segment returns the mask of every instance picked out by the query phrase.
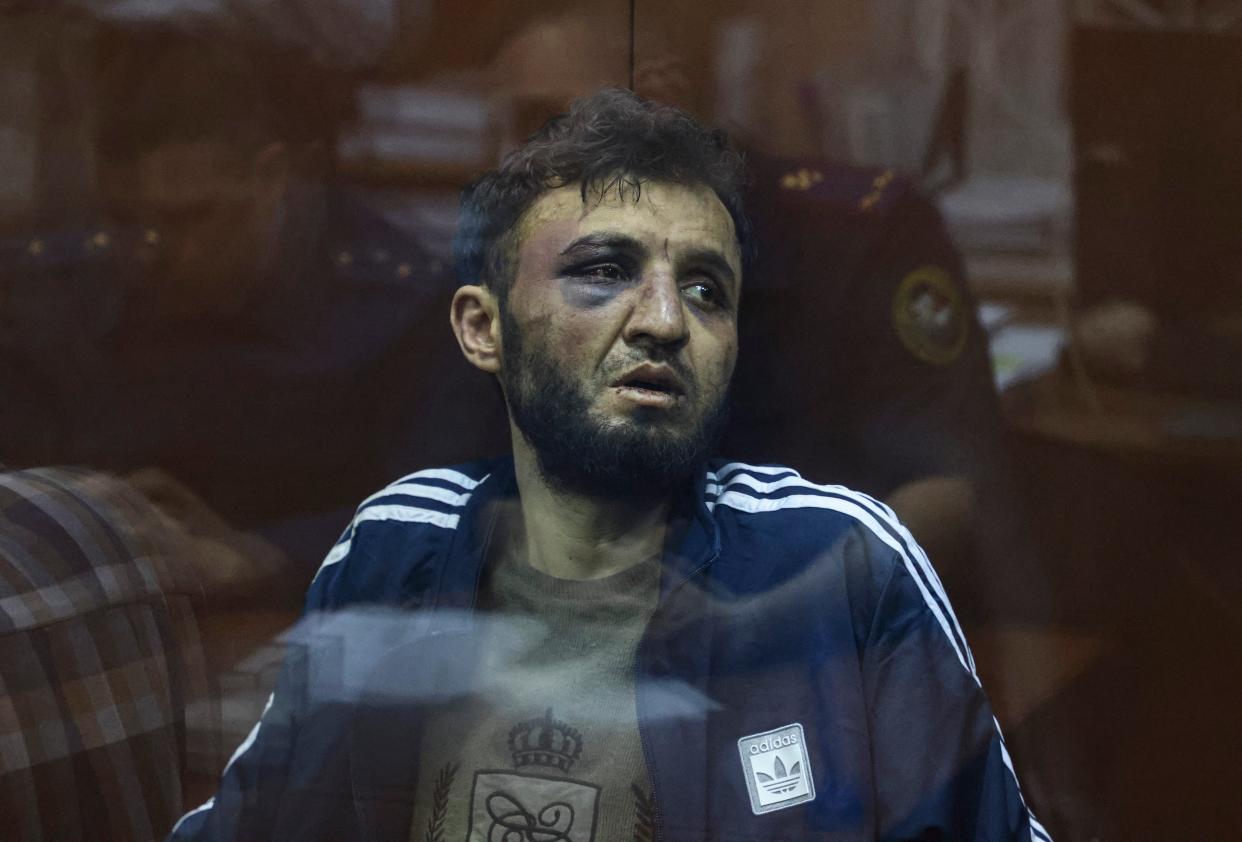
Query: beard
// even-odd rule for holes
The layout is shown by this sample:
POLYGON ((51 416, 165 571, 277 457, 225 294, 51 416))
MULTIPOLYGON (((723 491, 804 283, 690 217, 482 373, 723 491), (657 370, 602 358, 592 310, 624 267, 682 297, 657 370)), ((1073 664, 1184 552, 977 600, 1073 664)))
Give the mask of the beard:
MULTIPOLYGON (((535 452, 540 473, 549 484, 560 491, 598 498, 640 500, 661 496, 691 479, 711 456, 726 425, 728 404, 725 393, 693 419, 681 413, 640 406, 629 418, 607 421, 592 416, 588 395, 554 361, 545 343, 530 343, 506 312, 501 312, 502 328, 506 343, 507 364, 501 368, 499 378, 512 418, 535 452)), ((687 371, 677 368, 690 397, 699 391, 687 371)), ((624 369, 649 360, 645 357, 624 361, 624 369)), ((650 360, 675 365, 672 360, 650 360)))

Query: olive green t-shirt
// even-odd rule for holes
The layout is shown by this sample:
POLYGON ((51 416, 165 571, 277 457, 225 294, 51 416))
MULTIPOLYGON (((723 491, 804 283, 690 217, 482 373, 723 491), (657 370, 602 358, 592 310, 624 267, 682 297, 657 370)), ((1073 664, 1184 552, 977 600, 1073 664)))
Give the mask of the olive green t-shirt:
POLYGON ((424 730, 410 842, 487 842, 534 839, 544 842, 599 842, 647 840, 652 837, 650 788, 637 723, 634 677, 636 647, 658 598, 659 562, 654 558, 612 576, 594 580, 565 580, 542 574, 520 559, 502 559, 483 585, 481 626, 486 638, 471 697, 431 714, 424 730))

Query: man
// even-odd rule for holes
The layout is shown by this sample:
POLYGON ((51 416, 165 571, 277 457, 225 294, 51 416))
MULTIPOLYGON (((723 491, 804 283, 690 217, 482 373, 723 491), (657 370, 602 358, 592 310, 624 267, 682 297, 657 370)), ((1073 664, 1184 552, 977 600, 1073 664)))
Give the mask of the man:
POLYGON ((325 545, 348 523, 350 505, 389 476, 400 436, 413 435, 423 337, 418 330, 436 296, 451 297, 450 269, 331 183, 327 152, 335 127, 348 113, 349 95, 330 74, 272 48, 204 33, 104 30, 98 46, 100 100, 97 141, 104 223, 85 230, 44 233, 0 245, 0 383, 12 398, 0 410, 0 456, 12 465, 84 464, 124 473, 154 466, 170 478, 150 486, 183 484, 233 526, 264 532, 310 576, 325 545), (318 515, 326 527, 308 532, 305 517, 318 515), (301 519, 297 529, 280 528, 289 519, 301 519))
POLYGON ((671 840, 882 838, 1048 839, 1025 805, 957 623, 927 558, 886 507, 861 494, 805 481, 794 470, 710 460, 737 354, 737 312, 750 237, 740 198, 741 163, 722 134, 705 130, 684 113, 607 89, 575 105, 465 191, 457 248, 460 286, 452 303, 451 322, 465 358, 498 380, 509 411, 513 458, 413 473, 366 500, 311 585, 306 624, 263 719, 232 759, 217 797, 182 819, 173 838, 671 840))
MULTIPOLYGON (((960 257, 932 200, 906 178, 884 168, 862 168, 810 157, 783 157, 768 152, 772 140, 755 127, 742 136, 748 173, 745 201, 759 247, 739 312, 740 359, 733 380, 730 418, 718 452, 735 460, 796 465, 805 475, 848 485, 887 503, 934 560, 968 630, 993 644, 980 668, 1000 706, 1027 696, 1034 678, 1030 652, 1013 646, 1057 616, 1045 565, 1038 559, 1015 481, 983 331, 960 257)), ((607 4, 578 4, 572 9, 538 17, 516 31, 498 51, 492 66, 501 137, 519 140, 577 95, 629 78, 630 56, 628 30, 604 25, 617 11, 607 4)), ((633 68, 634 90, 652 99, 700 114, 710 110, 701 93, 714 89, 693 49, 711 27, 692 34, 668 28, 669 15, 639 15, 633 68)), ((1055 804, 1049 782, 1077 778, 1065 739, 1012 722, 1024 784, 1038 793, 1045 817, 1072 825, 1075 806, 1055 804)), ((1040 643, 1044 659, 1058 660, 1061 654, 1040 643)), ((1074 786, 1054 794, 1067 803, 1074 786)))
MULTIPOLYGON (((1028 595, 1039 587, 1037 563, 1014 548, 1025 544, 1006 470, 1002 425, 986 348, 960 260, 933 202, 907 179, 888 170, 770 154, 767 136, 744 136, 748 177, 746 202, 760 248, 742 306, 740 346, 745 349, 734 382, 734 403, 722 450, 733 458, 794 464, 810 475, 828 476, 880 498, 894 508, 943 569, 951 590, 971 615, 1014 614, 1013 593, 1022 592, 1032 615, 1046 607, 1028 595), (975 591, 982 581, 1008 595, 1003 606, 975 591), (815 360, 791 370, 785 363, 791 354, 815 360)), ((630 46, 626 31, 601 25, 616 12, 609 4, 578 4, 572 9, 534 19, 506 39, 492 64, 500 137, 516 143, 576 96, 629 79, 630 46)), ((699 114, 709 110, 699 94, 712 86, 687 56, 694 36, 673 38, 649 17, 639 16, 633 77, 636 92, 699 114)))

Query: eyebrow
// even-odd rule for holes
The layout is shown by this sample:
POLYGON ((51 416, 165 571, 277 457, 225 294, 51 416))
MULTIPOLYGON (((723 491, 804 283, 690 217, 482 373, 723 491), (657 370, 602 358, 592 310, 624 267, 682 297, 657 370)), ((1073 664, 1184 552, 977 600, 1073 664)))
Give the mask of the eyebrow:
POLYGON ((616 232, 603 231, 585 235, 575 240, 560 252, 561 256, 573 257, 585 253, 594 253, 607 250, 621 250, 645 255, 648 251, 639 241, 627 235, 616 232))
POLYGON ((723 280, 731 284, 736 281, 736 271, 724 255, 713 249, 694 249, 684 255, 682 262, 706 266, 716 271, 723 280))
MULTIPOLYGON (((648 249, 639 241, 628 235, 619 232, 604 231, 588 234, 574 240, 560 252, 560 256, 571 257, 592 254, 610 250, 622 251, 643 256, 648 255, 648 249)), ((733 284, 736 280, 737 273, 726 257, 717 250, 709 248, 695 248, 681 255, 678 262, 682 264, 694 264, 708 267, 716 271, 727 282, 733 284)))

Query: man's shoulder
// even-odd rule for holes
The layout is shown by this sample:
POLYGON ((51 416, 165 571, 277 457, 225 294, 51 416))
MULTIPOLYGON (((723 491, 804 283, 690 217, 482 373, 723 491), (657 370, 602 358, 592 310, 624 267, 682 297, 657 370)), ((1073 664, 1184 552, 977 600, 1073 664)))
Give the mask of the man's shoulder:
POLYGON ((930 610, 945 627, 956 624, 944 589, 930 559, 889 506, 867 494, 839 485, 821 485, 806 480, 794 469, 779 465, 755 465, 724 461, 713 463, 708 472, 707 503, 712 512, 734 538, 719 576, 736 592, 769 588, 780 582, 796 583, 796 590, 814 592, 825 599, 834 591, 846 592, 858 610, 855 619, 859 629, 868 628, 882 593, 895 581, 921 595, 908 604, 914 610, 930 610))
POLYGON ((478 487, 489 479, 493 473, 506 464, 505 459, 494 459, 419 470, 402 476, 365 498, 358 506, 348 532, 356 533, 363 524, 391 524, 401 528, 417 525, 427 525, 449 530, 457 529, 461 515, 478 487))
POLYGON ((139 285, 138 278, 149 271, 159 251, 159 234, 147 228, 110 226, 98 221, 87 224, 43 228, 0 236, 0 328, 1 340, 32 348, 57 348, 104 334, 116 325, 123 302, 125 284, 139 285))
POLYGON ((443 561, 475 491, 509 463, 504 458, 420 470, 402 476, 364 499, 336 544, 329 550, 312 583, 309 607, 326 607, 360 599, 384 602, 402 598, 413 568, 435 569, 437 561, 443 561))
POLYGON ((443 488, 471 492, 484 482, 501 467, 510 461, 506 458, 491 458, 450 465, 420 469, 403 475, 392 481, 364 500, 359 506, 359 512, 369 505, 373 500, 389 495, 429 488, 443 488))
POLYGON ((724 459, 710 461, 707 472, 706 496, 709 509, 723 507, 749 514, 804 510, 840 511, 844 513, 867 512, 893 518, 890 508, 866 493, 838 484, 821 484, 805 477, 795 467, 774 463, 753 463, 724 459))
POLYGON ((860 541, 874 550, 886 547, 894 552, 918 552, 908 531, 887 505, 865 493, 841 485, 816 483, 805 478, 794 468, 777 464, 753 464, 718 459, 709 466, 704 501, 716 517, 738 519, 773 540, 791 547, 799 546, 813 551, 860 541))
POLYGON ((399 290, 424 295, 455 286, 450 261, 431 253, 413 233, 398 227, 361 199, 343 190, 336 190, 330 196, 327 238, 327 257, 331 271, 337 282, 347 287, 389 287, 399 290))
POLYGON ((0 237, 0 265, 7 269, 31 272, 45 272, 65 269, 82 270, 125 261, 149 262, 160 247, 160 236, 155 230, 137 226, 115 226, 98 218, 74 225, 31 229, 20 233, 12 232, 0 237))

